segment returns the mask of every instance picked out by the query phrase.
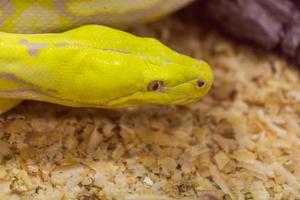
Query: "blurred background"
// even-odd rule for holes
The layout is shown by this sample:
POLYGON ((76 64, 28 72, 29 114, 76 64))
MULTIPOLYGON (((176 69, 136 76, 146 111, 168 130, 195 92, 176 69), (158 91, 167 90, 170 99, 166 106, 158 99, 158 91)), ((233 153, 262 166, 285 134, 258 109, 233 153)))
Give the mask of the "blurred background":
POLYGON ((23 12, 11 15, 12 1, 0 1, 0 29, 21 32, 39 32, 63 30, 67 28, 93 22, 123 28, 137 35, 157 38, 168 46, 180 52, 193 57, 206 60, 212 67, 215 77, 213 88, 203 99, 187 105, 179 106, 157 106, 153 105, 115 110, 109 110, 90 108, 72 108, 39 102, 27 101, 0 117, 0 199, 28 199, 133 200, 265 200, 300 199, 300 77, 298 67, 300 60, 300 15, 299 0, 162 0, 104 0, 74 1, 76 6, 89 1, 89 6, 85 7, 84 14, 91 12, 91 16, 76 16, 64 6, 66 1, 55 1, 60 7, 57 12, 70 19, 70 24, 61 26, 51 15, 47 15, 49 21, 45 24, 42 17, 31 19, 48 12, 41 12, 42 8, 48 9, 42 1, 31 1, 13 0, 25 3, 31 8, 29 15, 19 17, 15 22, 16 27, 7 27, 5 21, 23 12), (110 7, 123 9, 125 13, 108 13, 110 7))

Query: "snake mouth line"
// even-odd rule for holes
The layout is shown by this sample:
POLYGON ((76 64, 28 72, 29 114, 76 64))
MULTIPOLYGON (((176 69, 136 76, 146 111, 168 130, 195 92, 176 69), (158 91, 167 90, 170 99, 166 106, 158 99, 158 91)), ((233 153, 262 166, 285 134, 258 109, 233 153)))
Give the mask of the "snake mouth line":
MULTIPOLYGON (((115 98, 109 99, 100 103, 89 103, 80 101, 73 99, 68 98, 64 98, 60 96, 58 91, 53 89, 46 89, 35 86, 33 83, 23 80, 10 73, 0 73, 0 78, 4 78, 7 80, 22 86, 23 84, 24 89, 18 89, 6 91, 0 91, 0 96, 4 98, 27 99, 36 100, 54 103, 76 107, 108 107, 116 101, 121 101, 139 92, 145 92, 143 91, 138 91, 134 92, 115 98)), ((183 82, 182 82, 166 89, 176 88, 181 85, 193 82, 199 79, 194 78, 183 82)))
MULTIPOLYGON (((143 91, 139 90, 139 91, 132 93, 127 94, 123 96, 107 100, 107 101, 104 102, 107 104, 113 104, 113 102, 123 100, 139 92, 143 93, 145 92, 149 92, 147 91, 143 91)), ((190 79, 184 82, 179 83, 174 86, 170 87, 166 87, 165 90, 159 91, 160 92, 156 91, 150 91, 153 92, 160 93, 164 93, 164 92, 166 89, 169 90, 172 88, 175 88, 180 86, 184 84, 191 83, 198 80, 198 78, 192 78, 194 79, 190 79)), ((181 99, 177 101, 182 101, 181 99)))

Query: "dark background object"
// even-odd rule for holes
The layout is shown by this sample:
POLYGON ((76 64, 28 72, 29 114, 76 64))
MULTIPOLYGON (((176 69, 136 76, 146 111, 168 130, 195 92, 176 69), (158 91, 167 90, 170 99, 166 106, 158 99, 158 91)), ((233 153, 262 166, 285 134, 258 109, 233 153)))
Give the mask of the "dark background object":
MULTIPOLYGON (((239 39, 250 41, 270 50, 277 50, 300 65, 300 0, 200 0, 196 3, 199 14, 203 15, 206 19, 214 21, 221 29, 239 39)), ((195 4, 191 6, 195 8, 195 4)))

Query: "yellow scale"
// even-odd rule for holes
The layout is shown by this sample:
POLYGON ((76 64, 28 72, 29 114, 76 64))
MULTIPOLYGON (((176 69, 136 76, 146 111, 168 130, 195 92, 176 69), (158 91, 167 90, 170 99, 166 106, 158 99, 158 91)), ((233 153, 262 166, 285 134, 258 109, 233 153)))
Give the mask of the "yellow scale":
MULTIPOLYGON (((61 33, 34 34, 0 33, 0 112, 4 112, 18 104, 22 99, 27 99, 50 102, 67 106, 84 107, 116 108, 149 104, 184 104, 198 99, 207 93, 212 84, 213 76, 211 69, 207 63, 189 57, 175 52, 154 39, 137 37, 128 33, 104 26, 96 25, 85 25, 85 26, 61 33)), ((4 9, 0 18, 1 29, 7 32, 40 32, 61 30, 81 24, 80 20, 86 18, 88 23, 91 16, 110 16, 111 20, 118 16, 126 15, 159 6, 159 0, 153 1, 139 5, 137 0, 132 2, 131 6, 119 0, 111 1, 105 0, 79 1, 34 1, 17 0, 8 2, 0 7, 4 9), (5 8, 6 13, 2 14, 5 8)), ((122 18, 123 25, 130 21, 122 18)))

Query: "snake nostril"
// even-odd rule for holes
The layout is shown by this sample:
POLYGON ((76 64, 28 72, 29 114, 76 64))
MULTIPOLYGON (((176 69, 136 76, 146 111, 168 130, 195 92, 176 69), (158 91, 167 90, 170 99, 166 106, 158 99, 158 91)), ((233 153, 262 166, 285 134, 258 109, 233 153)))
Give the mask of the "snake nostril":
POLYGON ((151 81, 148 86, 148 91, 157 91, 163 89, 164 85, 163 81, 155 80, 153 81, 151 81))
POLYGON ((198 80, 197 83, 198 88, 203 88, 205 86, 206 82, 202 80, 198 80))

